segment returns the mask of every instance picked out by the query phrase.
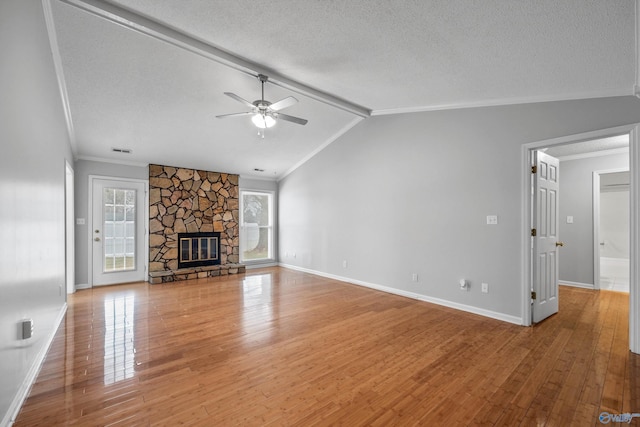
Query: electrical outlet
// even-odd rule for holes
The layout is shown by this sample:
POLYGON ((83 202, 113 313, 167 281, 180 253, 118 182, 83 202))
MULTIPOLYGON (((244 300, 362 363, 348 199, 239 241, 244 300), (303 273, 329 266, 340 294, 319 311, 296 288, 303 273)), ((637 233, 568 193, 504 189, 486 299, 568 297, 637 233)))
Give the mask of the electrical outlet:
POLYGON ((486 223, 489 225, 497 225, 498 223, 498 216, 496 215, 488 215, 486 218, 486 223))
POLYGON ((418 282, 418 275, 417 273, 413 273, 412 276, 412 281, 414 282, 418 282))
POLYGON ((348 267, 348 263, 347 260, 343 260, 343 268, 347 268, 348 267))
POLYGON ((489 292, 488 287, 488 283, 482 283, 481 285, 481 289, 482 293, 487 293, 489 292))

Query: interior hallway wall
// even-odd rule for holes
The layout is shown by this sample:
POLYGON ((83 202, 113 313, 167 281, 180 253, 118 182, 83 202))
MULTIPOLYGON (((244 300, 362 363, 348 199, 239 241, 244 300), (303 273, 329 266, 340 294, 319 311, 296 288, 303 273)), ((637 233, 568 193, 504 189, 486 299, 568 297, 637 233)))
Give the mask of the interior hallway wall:
POLYGON ((0 137, 2 147, 0 162, 0 304, 0 425, 6 425, 27 391, 66 307, 65 264, 65 160, 72 164, 72 154, 45 21, 42 1, 2 0, 0 6, 0 137), (22 319, 33 319, 33 337, 22 340, 18 325, 22 319))

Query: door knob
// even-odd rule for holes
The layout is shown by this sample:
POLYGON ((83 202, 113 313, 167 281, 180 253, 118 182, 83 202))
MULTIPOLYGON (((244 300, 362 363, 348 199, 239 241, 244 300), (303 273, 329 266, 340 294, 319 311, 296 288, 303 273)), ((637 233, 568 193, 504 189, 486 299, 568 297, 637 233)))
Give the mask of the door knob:
POLYGON ((564 245, 564 243, 562 242, 557 242, 555 243, 556 247, 563 247, 564 245))
POLYGON ((99 237, 95 237, 94 240, 95 241, 97 242, 101 240, 100 239, 99 237))

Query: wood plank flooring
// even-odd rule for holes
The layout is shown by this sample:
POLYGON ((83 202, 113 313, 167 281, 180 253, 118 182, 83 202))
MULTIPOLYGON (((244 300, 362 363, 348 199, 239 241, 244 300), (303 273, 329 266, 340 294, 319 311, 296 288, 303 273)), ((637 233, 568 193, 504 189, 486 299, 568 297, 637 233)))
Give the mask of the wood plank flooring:
MULTIPOLYGON (((440 426, 595 426, 602 411, 615 414, 640 412, 640 357, 628 352, 628 294, 561 287, 560 313, 530 329, 287 269, 270 268, 250 271, 245 274, 160 285, 132 284, 78 291, 69 298, 68 313, 53 342, 42 369, 16 421, 16 426, 93 425, 115 426, 180 425, 211 426, 417 425, 440 426)), ((640 425, 640 418, 634 418, 631 425, 640 425)))

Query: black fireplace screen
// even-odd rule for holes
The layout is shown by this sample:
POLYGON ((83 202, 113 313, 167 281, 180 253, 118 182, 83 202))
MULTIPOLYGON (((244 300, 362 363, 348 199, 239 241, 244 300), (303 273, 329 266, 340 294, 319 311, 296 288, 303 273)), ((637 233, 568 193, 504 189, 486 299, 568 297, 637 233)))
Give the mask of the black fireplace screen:
POLYGON ((178 233, 178 268, 185 268, 199 266, 215 265, 220 264, 220 232, 200 232, 196 233, 178 233))

